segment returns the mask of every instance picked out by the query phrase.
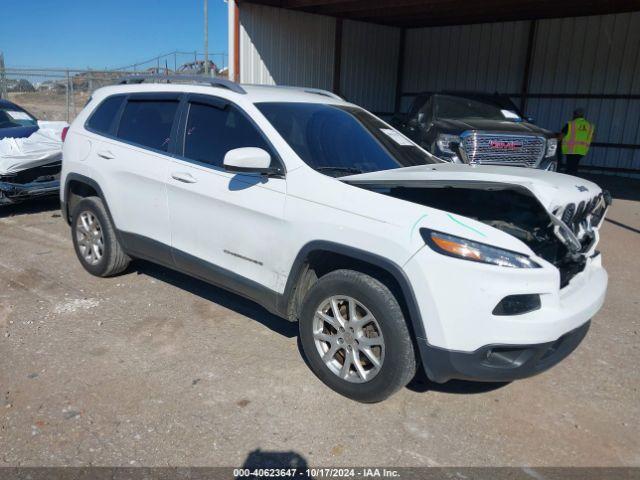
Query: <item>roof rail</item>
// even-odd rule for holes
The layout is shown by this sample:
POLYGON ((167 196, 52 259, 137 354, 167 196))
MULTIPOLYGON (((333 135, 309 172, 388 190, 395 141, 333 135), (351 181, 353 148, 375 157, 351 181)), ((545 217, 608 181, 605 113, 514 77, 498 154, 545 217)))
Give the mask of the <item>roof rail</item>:
POLYGON ((226 79, 215 77, 211 77, 203 75, 171 75, 149 74, 143 74, 141 75, 132 75, 121 78, 117 84, 140 84, 145 82, 168 83, 194 83, 207 84, 216 87, 225 88, 236 93, 243 94, 247 93, 239 84, 226 79))
POLYGON ((303 88, 304 91, 310 93, 317 94, 321 95, 340 100, 344 100, 343 98, 336 94, 330 91, 322 89, 312 88, 303 88))
POLYGON ((340 100, 344 100, 343 98, 336 94, 330 91, 322 89, 316 88, 305 87, 289 86, 284 86, 278 85, 277 87, 279 88, 296 90, 305 92, 324 96, 340 100))
POLYGON ((345 99, 330 91, 318 88, 304 87, 284 85, 278 85, 256 84, 245 84, 246 86, 257 87, 264 87, 271 88, 286 89, 315 94, 321 95, 332 98, 345 101, 343 100, 345 99))

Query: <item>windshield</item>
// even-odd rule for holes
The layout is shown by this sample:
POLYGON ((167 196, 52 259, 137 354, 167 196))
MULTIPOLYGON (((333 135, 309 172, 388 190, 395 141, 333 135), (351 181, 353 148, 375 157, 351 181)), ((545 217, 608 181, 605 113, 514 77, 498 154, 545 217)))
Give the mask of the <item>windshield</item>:
POLYGON ((25 126, 36 126, 38 121, 25 111, 11 106, 2 105, 0 108, 0 128, 9 128, 25 126))
POLYGON ((520 120, 519 115, 512 110, 504 109, 495 104, 467 98, 445 95, 438 95, 433 98, 435 98, 436 114, 438 118, 454 119, 479 118, 493 120, 520 120))
POLYGON ((256 106, 303 161, 316 170, 332 176, 340 176, 434 163, 441 162, 414 144, 401 134, 371 114, 359 108, 341 105, 333 105, 309 103, 260 103, 256 106))

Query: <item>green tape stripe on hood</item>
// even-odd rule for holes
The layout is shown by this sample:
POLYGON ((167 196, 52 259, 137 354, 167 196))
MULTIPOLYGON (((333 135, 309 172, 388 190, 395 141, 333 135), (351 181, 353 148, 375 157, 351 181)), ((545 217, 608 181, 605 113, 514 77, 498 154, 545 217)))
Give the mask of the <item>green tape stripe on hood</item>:
POLYGON ((482 232, 460 221, 450 214, 446 214, 451 220, 460 225, 478 234, 483 237, 487 236, 482 232))
POLYGON ((428 216, 427 214, 424 214, 416 220, 412 227, 410 231, 410 238, 412 238, 415 230, 417 226, 422 220, 428 216))

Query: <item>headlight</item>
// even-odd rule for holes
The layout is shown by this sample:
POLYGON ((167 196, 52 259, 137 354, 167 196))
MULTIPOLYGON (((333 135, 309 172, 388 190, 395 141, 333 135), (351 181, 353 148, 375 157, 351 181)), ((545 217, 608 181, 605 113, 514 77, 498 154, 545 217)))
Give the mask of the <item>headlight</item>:
POLYGON ((446 134, 440 134, 437 139, 437 145, 440 151, 445 153, 452 154, 458 153, 452 150, 450 144, 453 143, 460 143, 461 141, 460 137, 456 135, 446 134))
POLYGON ((450 256, 466 260, 513 268, 540 268, 540 266, 528 257, 524 255, 455 236, 439 232, 429 230, 424 228, 419 231, 426 243, 435 251, 444 255, 450 256))
POLYGON ((545 157, 550 157, 555 156, 557 149, 558 140, 554 138, 549 138, 551 139, 547 139, 547 145, 545 157))

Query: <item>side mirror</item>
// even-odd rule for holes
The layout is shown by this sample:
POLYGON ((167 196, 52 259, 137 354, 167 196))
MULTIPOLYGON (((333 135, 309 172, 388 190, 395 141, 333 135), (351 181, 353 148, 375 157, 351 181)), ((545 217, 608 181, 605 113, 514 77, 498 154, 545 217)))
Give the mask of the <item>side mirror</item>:
POLYGON ((425 116, 424 112, 419 112, 417 116, 417 121, 419 125, 422 125, 425 121, 425 116))
POLYGON ((231 150, 227 152, 223 160, 223 165, 226 170, 231 172, 244 173, 271 174, 281 173, 278 168, 271 168, 271 157, 269 153, 263 149, 254 147, 244 147, 231 150))
POLYGON ((525 118, 526 122, 530 123, 535 124, 535 117, 531 116, 526 116, 525 118))

